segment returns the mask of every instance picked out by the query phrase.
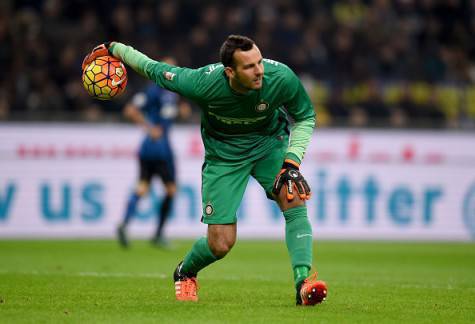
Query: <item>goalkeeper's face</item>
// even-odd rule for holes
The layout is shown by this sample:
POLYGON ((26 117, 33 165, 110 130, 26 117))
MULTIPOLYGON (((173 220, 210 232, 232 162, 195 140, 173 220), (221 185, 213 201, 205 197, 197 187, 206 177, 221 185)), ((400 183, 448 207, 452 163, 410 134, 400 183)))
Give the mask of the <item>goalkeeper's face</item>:
POLYGON ((253 48, 247 51, 237 50, 234 52, 233 59, 235 64, 234 68, 228 67, 226 69, 227 76, 229 77, 231 86, 236 90, 240 92, 246 92, 250 90, 256 90, 261 88, 264 72, 263 60, 260 51, 255 44, 253 48))

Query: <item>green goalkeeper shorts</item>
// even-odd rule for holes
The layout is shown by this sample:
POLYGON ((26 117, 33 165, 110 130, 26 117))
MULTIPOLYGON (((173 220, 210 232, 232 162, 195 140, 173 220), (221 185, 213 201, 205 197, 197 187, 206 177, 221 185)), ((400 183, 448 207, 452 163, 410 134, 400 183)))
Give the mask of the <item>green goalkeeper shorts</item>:
POLYGON ((233 224, 237 222, 237 211, 243 198, 250 176, 253 176, 265 191, 268 198, 272 199, 272 189, 274 181, 282 166, 288 144, 288 137, 284 135, 282 140, 277 142, 277 145, 270 152, 260 159, 253 161, 245 161, 238 163, 229 163, 213 161, 205 161, 202 173, 202 222, 208 224, 233 224))

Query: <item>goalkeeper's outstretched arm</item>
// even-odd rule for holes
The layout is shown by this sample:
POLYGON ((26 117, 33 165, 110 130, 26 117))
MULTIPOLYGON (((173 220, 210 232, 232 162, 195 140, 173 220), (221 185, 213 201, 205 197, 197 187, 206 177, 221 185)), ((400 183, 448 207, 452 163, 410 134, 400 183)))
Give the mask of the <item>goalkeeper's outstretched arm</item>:
POLYGON ((153 81, 159 86, 178 93, 185 97, 193 100, 199 97, 198 85, 200 77, 200 73, 196 70, 192 69, 179 67, 162 62, 154 60, 132 47, 116 42, 112 42, 109 48, 109 52, 115 57, 119 59, 129 66, 141 75, 153 81))
POLYGON ((147 65, 152 64, 156 62, 141 52, 136 50, 130 46, 125 45, 121 43, 112 42, 108 48, 110 53, 115 57, 119 59, 141 75, 149 79, 152 79, 147 72, 147 65))
POLYGON ((97 57, 111 55, 119 59, 138 73, 143 76, 153 81, 161 87, 178 93, 192 100, 200 97, 198 87, 200 76, 199 70, 179 67, 167 64, 167 63, 154 60, 130 46, 117 42, 111 42, 102 44, 94 48, 91 53, 87 55, 83 62, 83 69, 97 57))

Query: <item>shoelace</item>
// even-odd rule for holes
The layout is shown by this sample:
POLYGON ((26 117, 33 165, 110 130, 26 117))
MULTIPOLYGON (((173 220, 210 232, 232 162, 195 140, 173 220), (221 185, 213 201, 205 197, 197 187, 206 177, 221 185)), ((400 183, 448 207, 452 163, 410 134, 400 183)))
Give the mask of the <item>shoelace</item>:
POLYGON ((313 282, 317 281, 317 279, 318 273, 316 272, 314 273, 309 277, 304 280, 304 282, 309 283, 309 282, 313 282))

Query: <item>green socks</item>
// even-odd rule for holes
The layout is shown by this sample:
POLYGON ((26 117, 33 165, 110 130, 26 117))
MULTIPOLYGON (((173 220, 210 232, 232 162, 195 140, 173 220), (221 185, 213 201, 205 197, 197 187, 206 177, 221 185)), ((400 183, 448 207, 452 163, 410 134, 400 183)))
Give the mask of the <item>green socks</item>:
MULTIPOLYGON (((294 278, 296 286, 309 275, 309 271, 312 265, 312 231, 311 226, 307 217, 307 210, 306 206, 299 206, 287 210, 283 212, 286 223, 286 244, 291 260, 292 268, 294 272, 294 278)), ((207 237, 202 237, 195 242, 190 252, 185 256, 181 270, 183 273, 196 274, 201 270, 219 259, 213 254, 209 247, 207 237)))
POLYGON ((300 282, 301 282, 309 276, 309 270, 310 268, 306 266, 298 266, 293 268, 294 272, 294 278, 295 286, 297 287, 300 282))
POLYGON ((196 241, 192 247, 191 251, 185 256, 181 270, 183 273, 194 274, 196 275, 199 271, 219 259, 214 256, 209 247, 207 237, 202 237, 196 241))
POLYGON ((291 260, 292 268, 294 272, 294 278, 296 286, 309 275, 309 271, 312 265, 312 229, 307 216, 307 206, 299 206, 287 210, 283 212, 286 223, 286 244, 291 260))

